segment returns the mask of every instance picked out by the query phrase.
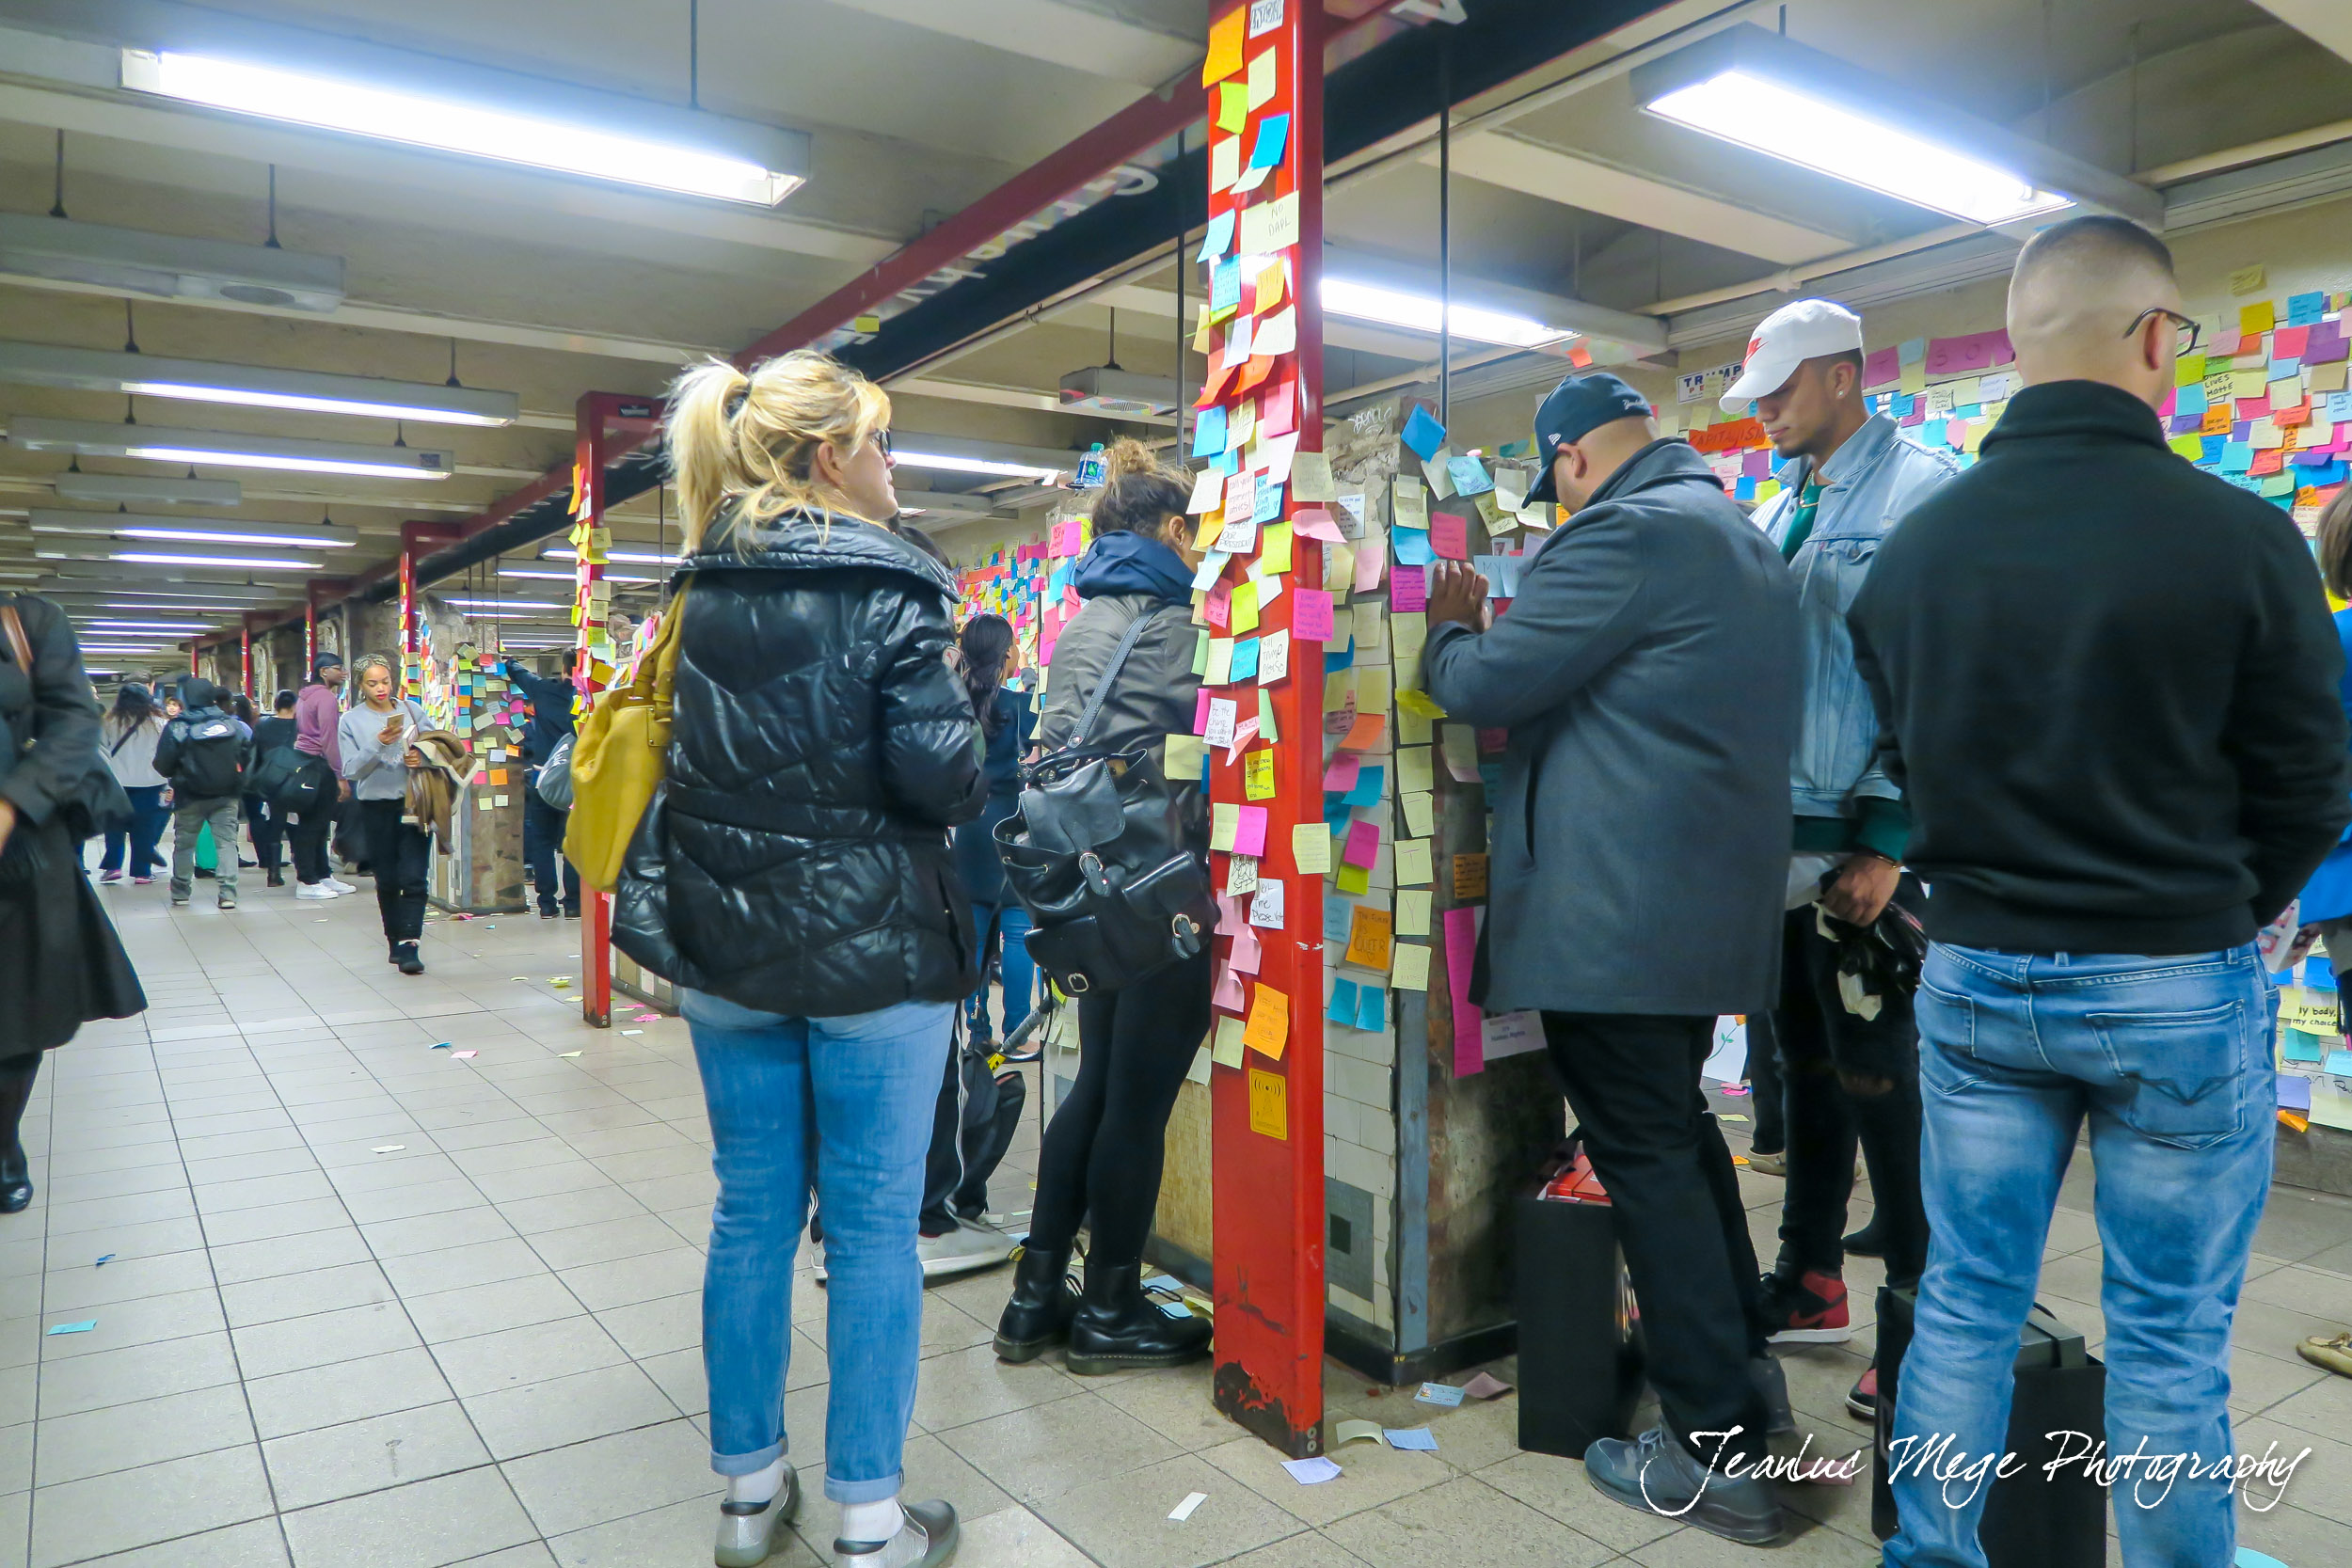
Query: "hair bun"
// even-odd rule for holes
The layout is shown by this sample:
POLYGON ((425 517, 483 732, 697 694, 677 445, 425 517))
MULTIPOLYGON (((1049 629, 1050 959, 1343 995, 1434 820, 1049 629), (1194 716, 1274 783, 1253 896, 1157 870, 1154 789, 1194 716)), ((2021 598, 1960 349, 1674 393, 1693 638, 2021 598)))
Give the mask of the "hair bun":
POLYGON ((1133 436, 1120 436, 1112 442, 1104 454, 1106 483, 1112 483, 1132 475, 1168 477, 1168 471, 1152 451, 1133 436))

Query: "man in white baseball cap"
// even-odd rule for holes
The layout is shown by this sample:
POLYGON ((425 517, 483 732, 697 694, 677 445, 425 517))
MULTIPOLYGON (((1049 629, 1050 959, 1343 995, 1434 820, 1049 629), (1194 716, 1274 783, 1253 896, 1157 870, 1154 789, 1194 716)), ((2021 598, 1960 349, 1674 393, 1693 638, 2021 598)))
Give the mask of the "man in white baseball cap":
MULTIPOLYGON (((1871 413, 1865 397, 1862 321, 1834 301, 1803 298, 1775 311, 1756 329, 1741 372, 1722 399, 1726 411, 1742 412, 1751 401, 1780 458, 1780 491, 1755 515, 1799 582, 1806 684, 1801 737, 1791 761, 1792 860, 1780 998, 1756 1046, 1778 1051, 1786 1128, 1786 1196, 1778 1260, 1763 1288, 1775 1342, 1844 1342, 1852 1333, 1841 1269, 1848 1249, 1883 1257, 1890 1284, 1915 1284, 1924 1267, 1928 1237, 1919 1185, 1920 1125, 1916 1035, 1909 994, 1868 995, 1860 974, 1841 986, 1841 969, 1856 969, 1876 921, 1906 922, 1921 905, 1917 883, 1900 871, 1911 824, 1899 788, 1871 762, 1878 723, 1844 618, 1882 541, 1908 510, 1959 471, 1951 460, 1902 439, 1889 416, 1871 413), (1842 1242, 1858 1142, 1867 1158, 1877 1209, 1868 1229, 1842 1242)), ((1851 1390, 1848 1405, 1867 1420, 1875 1413, 1875 1369, 1851 1390)))

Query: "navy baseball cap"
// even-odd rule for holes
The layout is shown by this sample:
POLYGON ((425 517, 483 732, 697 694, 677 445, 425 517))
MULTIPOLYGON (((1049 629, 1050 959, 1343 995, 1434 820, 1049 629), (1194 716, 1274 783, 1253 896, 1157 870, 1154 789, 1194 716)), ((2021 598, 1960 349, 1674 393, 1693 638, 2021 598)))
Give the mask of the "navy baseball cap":
POLYGON ((1574 443, 1597 427, 1630 417, 1647 417, 1651 411, 1647 398, 1620 378, 1604 371, 1565 377, 1541 402, 1534 418, 1534 445, 1541 470, 1526 497, 1528 502, 1557 502, 1552 464, 1560 445, 1574 443))

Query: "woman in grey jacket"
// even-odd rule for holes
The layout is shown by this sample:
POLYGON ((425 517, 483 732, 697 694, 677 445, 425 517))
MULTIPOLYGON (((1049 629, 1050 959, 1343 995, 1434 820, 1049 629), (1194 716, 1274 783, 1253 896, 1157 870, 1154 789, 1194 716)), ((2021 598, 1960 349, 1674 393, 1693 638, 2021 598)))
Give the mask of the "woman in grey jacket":
POLYGON ((101 727, 101 752, 132 804, 131 820, 106 829, 99 881, 117 884, 124 879, 127 848, 129 877, 138 886, 151 883, 160 860, 157 847, 169 813, 161 801, 167 783, 153 765, 165 720, 151 688, 133 680, 122 685, 101 727))
MULTIPOLYGON (((1212 957, 1205 944, 1200 952, 1114 992, 1086 995, 1079 1003, 1082 1066, 1043 1137, 1030 1232, 994 1343, 1001 1358, 1024 1363, 1066 1338, 1068 1368, 1081 1374, 1184 1364, 1208 1352, 1210 1327, 1199 1319, 1170 1317, 1143 1297, 1140 1259, 1157 1203, 1166 1122, 1211 1021, 1212 957), (1064 1281, 1076 1232, 1088 1221, 1090 1238, 1082 1300, 1073 1302, 1064 1281)), ((1126 632, 1140 618, 1150 622, 1116 675, 1088 744, 1108 750, 1163 749, 1168 736, 1192 734, 1200 681, 1194 671, 1187 483, 1130 438, 1108 452, 1109 480, 1092 506, 1095 542, 1078 565, 1074 585, 1087 603, 1055 645, 1037 742, 1047 751, 1074 743, 1078 720, 1126 632)), ((1206 863, 1206 808, 1197 785, 1178 781, 1193 849, 1206 863)))
POLYGON ((367 655, 358 660, 356 671, 364 701, 342 714, 337 733, 341 769, 359 805, 389 960, 407 975, 424 973, 418 948, 421 934, 431 839, 424 829, 405 821, 408 751, 414 736, 426 726, 423 712, 412 700, 395 698, 393 669, 384 655, 367 655))

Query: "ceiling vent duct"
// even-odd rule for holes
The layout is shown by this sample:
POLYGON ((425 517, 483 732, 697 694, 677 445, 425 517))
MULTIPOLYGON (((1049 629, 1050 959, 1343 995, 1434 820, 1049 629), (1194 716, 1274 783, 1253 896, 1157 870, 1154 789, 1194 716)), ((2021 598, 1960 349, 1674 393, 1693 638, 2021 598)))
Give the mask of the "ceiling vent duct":
POLYGON ((342 259, 219 241, 152 233, 41 215, 0 214, 0 274, 54 280, 167 299, 208 299, 322 313, 334 313, 344 297, 342 259))

